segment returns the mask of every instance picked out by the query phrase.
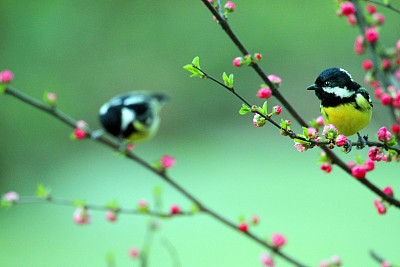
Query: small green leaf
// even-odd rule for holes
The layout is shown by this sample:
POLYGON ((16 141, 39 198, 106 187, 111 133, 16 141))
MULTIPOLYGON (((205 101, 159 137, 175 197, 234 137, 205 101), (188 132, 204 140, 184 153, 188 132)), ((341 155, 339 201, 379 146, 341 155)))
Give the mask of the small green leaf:
POLYGON ((355 155, 355 158, 358 165, 363 165, 364 163, 364 162, 361 157, 360 155, 355 155))
POLYGON ((249 65, 252 63, 252 57, 249 55, 245 57, 246 59, 246 64, 249 65))
POLYGON ((5 83, 1 83, 0 86, 0 92, 1 94, 4 93, 7 87, 7 84, 5 83))
POLYGON ((186 65, 183 68, 191 72, 193 74, 189 77, 193 77, 198 76, 203 77, 203 73, 197 69, 192 65, 190 64, 186 65))
POLYGON ((302 127, 303 129, 303 136, 307 138, 308 136, 309 138, 309 133, 308 128, 304 127, 302 127))
POLYGON ((245 222, 245 220, 246 220, 244 215, 240 215, 242 216, 239 216, 238 221, 241 222, 245 222))
POLYGON ((159 197, 162 195, 162 186, 158 185, 153 188, 153 193, 154 197, 158 198, 159 197))
POLYGON ((84 207, 85 205, 85 201, 81 200, 72 200, 72 205, 76 206, 77 207, 84 207))
POLYGON ((230 74, 229 79, 231 87, 232 89, 233 85, 234 75, 232 74, 230 74))
POLYGON ((198 68, 200 69, 199 62, 199 57, 198 56, 196 57, 192 60, 192 64, 198 68))
POLYGON ((241 113, 242 115, 247 113, 251 111, 251 109, 244 104, 242 104, 242 107, 239 111, 240 115, 241 113))
POLYGON ((36 196, 40 198, 47 198, 50 194, 50 190, 46 189, 42 184, 38 184, 37 187, 36 192, 36 196))
POLYGON ((262 111, 263 109, 263 114, 267 114, 267 101, 265 101, 263 105, 262 111))
POLYGON ((118 202, 117 200, 113 200, 113 201, 106 203, 106 205, 105 205, 107 209, 113 210, 117 210, 118 208, 118 202))
POLYGON ((266 115, 266 113, 264 113, 264 111, 261 107, 257 107, 257 111, 258 111, 263 114, 266 115))
POLYGON ((12 206, 13 204, 12 202, 6 201, 2 199, 0 203, 0 206, 3 208, 8 208, 12 206))
POLYGON ((194 203, 191 208, 191 213, 194 214, 198 213, 200 210, 198 205, 194 203))
POLYGON ((386 144, 389 146, 393 146, 397 145, 397 143, 394 135, 392 135, 391 140, 386 144))

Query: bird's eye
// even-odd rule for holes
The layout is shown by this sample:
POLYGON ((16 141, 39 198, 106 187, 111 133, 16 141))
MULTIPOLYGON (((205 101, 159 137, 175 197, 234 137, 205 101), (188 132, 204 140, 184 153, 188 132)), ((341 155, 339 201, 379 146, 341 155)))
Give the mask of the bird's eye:
POLYGON ((330 82, 326 81, 325 83, 324 81, 324 86, 330 86, 330 82))

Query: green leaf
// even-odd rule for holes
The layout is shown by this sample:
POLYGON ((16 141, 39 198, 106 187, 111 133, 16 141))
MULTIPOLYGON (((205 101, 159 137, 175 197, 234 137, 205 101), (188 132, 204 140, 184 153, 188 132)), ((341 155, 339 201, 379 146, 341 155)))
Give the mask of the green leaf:
POLYGON ((355 158, 358 165, 363 165, 364 163, 364 162, 361 157, 360 155, 355 155, 355 158))
POLYGON ((252 58, 250 55, 246 57, 246 64, 249 65, 252 63, 252 58))
POLYGON ((154 197, 158 198, 159 197, 162 195, 162 186, 158 185, 153 188, 153 193, 154 197))
POLYGON ((199 62, 199 57, 198 56, 196 57, 192 60, 192 64, 198 68, 200 69, 199 62))
POLYGON ((8 208, 12 206, 13 204, 12 202, 6 201, 2 199, 0 203, 0 206, 3 208, 8 208))
POLYGON ((197 69, 192 65, 190 64, 186 65, 183 68, 191 72, 193 74, 189 77, 193 77, 198 76, 203 77, 203 73, 197 69))
POLYGON ((386 144, 389 146, 393 146, 397 145, 397 143, 394 135, 392 135, 391 140, 386 144))
POLYGON ((246 220, 244 215, 240 215, 242 216, 239 216, 238 221, 241 222, 245 222, 245 220, 246 220))
POLYGON ((50 190, 46 189, 42 184, 38 184, 37 187, 36 192, 36 196, 40 198, 47 198, 50 194, 50 190))
POLYGON ((233 83, 234 75, 232 74, 230 74, 229 79, 231 87, 230 85, 231 89, 233 87, 233 83))
POLYGON ((232 74, 228 77, 226 73, 224 71, 222 78, 223 76, 224 83, 227 87, 232 88, 233 86, 233 74, 232 74))
POLYGON ((241 113, 242 115, 247 113, 251 111, 251 109, 244 104, 242 104, 242 107, 239 111, 240 115, 241 113))
POLYGON ((191 213, 195 214, 199 212, 200 210, 198 205, 194 203, 191 208, 191 213))
POLYGON ((72 200, 72 205, 76 206, 77 207, 84 207, 85 205, 85 201, 81 200, 72 200))
POLYGON ((258 111, 263 114, 266 115, 266 113, 264 113, 264 110, 262 108, 258 107, 257 106, 257 111, 258 111))
POLYGON ((303 129, 303 136, 307 138, 309 137, 309 133, 308 128, 304 127, 302 127, 303 129))
POLYGON ((263 114, 267 114, 267 101, 265 101, 263 105, 262 111, 263 109, 263 114))
POLYGON ((1 83, 0 86, 0 93, 4 93, 7 87, 7 84, 5 83, 1 83))
POLYGON ((118 202, 117 200, 113 200, 113 201, 106 203, 105 207, 108 209, 113 210, 117 210, 118 208, 118 202))

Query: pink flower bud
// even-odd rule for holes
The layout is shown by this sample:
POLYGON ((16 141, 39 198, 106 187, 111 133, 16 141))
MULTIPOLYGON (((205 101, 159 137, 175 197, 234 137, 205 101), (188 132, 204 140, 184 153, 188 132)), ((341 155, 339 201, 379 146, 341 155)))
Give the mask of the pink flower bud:
POLYGON ((314 137, 318 137, 318 133, 316 129, 312 127, 309 127, 307 128, 308 132, 308 136, 311 137, 314 135, 316 136, 314 137))
POLYGON ((325 125, 323 130, 322 135, 325 136, 326 139, 336 139, 337 135, 339 134, 337 128, 332 124, 327 124, 329 125, 325 125))
POLYGON ((383 261, 382 260, 381 267, 390 267, 390 263, 387 261, 383 261))
POLYGON ((374 147, 370 148, 370 149, 368 153, 369 158, 374 161, 381 161, 383 157, 383 153, 381 149, 378 147, 374 147))
POLYGON ((385 18, 383 14, 378 13, 374 13, 372 16, 373 20, 375 21, 377 25, 383 25, 385 21, 385 18))
POLYGON ((235 9, 236 8, 234 3, 230 1, 229 1, 225 4, 224 8, 229 12, 233 12, 235 9))
POLYGON ((371 69, 373 65, 372 61, 368 59, 367 59, 363 61, 363 69, 366 71, 371 69))
POLYGON ((303 143, 295 142, 295 145, 294 145, 297 149, 299 152, 303 152, 307 151, 308 147, 306 147, 303 143))
POLYGON ((128 143, 126 147, 127 151, 133 151, 134 147, 134 144, 133 143, 129 143, 129 145, 128 143))
POLYGON ((275 266, 273 259, 268 253, 262 253, 260 257, 260 259, 261 263, 265 266, 269 266, 271 267, 275 266))
MULTIPOLYGON (((147 212, 148 210, 148 204, 146 200, 140 200, 137 205, 139 211, 143 212, 147 212)), ((178 208, 179 210, 179 207, 178 208)))
POLYGON ((365 160, 364 165, 365 166, 367 171, 371 171, 374 170, 374 161, 370 159, 366 159, 368 160, 365 160))
POLYGON ((137 258, 139 255, 139 251, 136 247, 132 247, 129 251, 129 256, 132 258, 137 258))
POLYGON ((338 135, 336 138, 336 145, 340 147, 343 146, 345 146, 343 145, 347 142, 347 138, 343 135, 338 135))
POLYGON ((78 122, 77 120, 76 126, 77 128, 84 129, 88 128, 88 126, 87 122, 83 120, 79 120, 78 122))
POLYGON ((319 263, 319 267, 328 267, 330 264, 328 261, 324 260, 319 263))
POLYGON ((233 65, 237 67, 240 67, 244 62, 242 57, 236 57, 233 61, 233 65))
POLYGON ((375 6, 370 4, 369 3, 366 7, 367 12, 371 14, 375 13, 377 10, 375 6))
POLYGON ((392 99, 390 95, 386 93, 382 94, 380 99, 382 104, 386 106, 389 105, 392 101, 392 99))
POLYGON ((255 114, 253 118, 253 124, 257 127, 263 127, 266 123, 266 122, 265 118, 259 115, 260 114, 255 114))
POLYGON ((349 161, 347 164, 348 167, 351 168, 355 166, 357 164, 353 161, 349 161))
POLYGON ((354 46, 354 49, 356 53, 360 55, 364 53, 365 46, 364 41, 364 40, 363 36, 359 35, 360 36, 357 36, 354 46))
POLYGON ((174 204, 172 205, 171 205, 170 209, 170 213, 173 215, 180 214, 181 212, 181 211, 178 205, 174 204))
POLYGON ((5 70, 0 73, 0 82, 3 83, 9 83, 13 80, 14 76, 12 72, 8 70, 5 70))
POLYGON ((74 133, 75 138, 78 139, 82 139, 86 137, 86 132, 83 130, 79 128, 75 128, 74 133))
POLYGON ((347 19, 350 26, 354 26, 356 24, 357 20, 355 15, 353 14, 351 14, 347 16, 347 19))
POLYGON ((241 222, 238 227, 238 231, 239 230, 242 232, 246 233, 248 230, 248 224, 245 222, 241 222))
POLYGON ((388 187, 385 187, 382 191, 386 194, 393 197, 394 193, 393 194, 393 190, 390 186, 386 186, 388 187))
POLYGON ((173 157, 167 155, 163 155, 160 161, 161 164, 164 169, 168 169, 174 166, 176 162, 176 159, 173 157))
POLYGON ((379 35, 376 29, 376 28, 372 27, 374 28, 367 28, 365 31, 365 37, 368 42, 373 43, 377 41, 379 37, 379 35))
POLYGON ((258 99, 259 98, 263 98, 267 99, 271 97, 272 92, 270 88, 262 87, 264 88, 260 88, 257 94, 258 99))
POLYGON ((259 222, 259 217, 257 215, 253 215, 252 218, 253 225, 254 224, 258 224, 259 222))
POLYGON ((332 171, 332 167, 331 164, 330 164, 326 162, 325 162, 321 164, 320 169, 326 172, 326 173, 330 173, 332 171))
POLYGON ((382 68, 386 70, 390 68, 391 66, 391 61, 388 59, 386 58, 382 60, 382 68))
POLYGON ((51 92, 47 94, 47 98, 48 102, 54 104, 56 101, 57 97, 55 93, 51 93, 51 92))
POLYGON ((336 255, 335 255, 331 257, 330 261, 333 266, 341 266, 342 264, 342 262, 340 256, 336 255))
POLYGON ((117 218, 117 213, 113 210, 107 210, 105 216, 107 220, 111 222, 115 222, 117 218))
POLYGON ((275 75, 271 74, 272 75, 268 75, 268 79, 277 87, 279 87, 280 86, 282 81, 281 78, 275 75))
POLYGON ((274 106, 273 109, 273 113, 279 115, 281 112, 281 107, 279 106, 274 106))
POLYGON ((75 210, 73 214, 73 219, 75 223, 81 225, 85 224, 89 224, 91 221, 91 215, 89 211, 84 207, 80 206, 78 206, 75 210))
POLYGON ((379 99, 380 99, 383 93, 382 88, 378 87, 375 89, 374 96, 379 99))
POLYGON ((392 136, 392 135, 389 131, 388 132, 386 127, 382 127, 378 130, 377 135, 378 139, 383 142, 388 142, 391 140, 392 136))
POLYGON ((340 8, 342 12, 342 13, 344 16, 348 16, 352 14, 355 14, 356 11, 354 5, 350 2, 346 1, 346 2, 341 3, 340 8))
POLYGON ((278 233, 273 233, 271 237, 271 241, 272 245, 278 248, 282 247, 284 244, 285 246, 286 240, 285 236, 282 235, 278 233))
POLYGON ((260 53, 256 53, 255 56, 255 57, 257 60, 261 60, 262 59, 262 55, 260 53))
POLYGON ((323 124, 324 126, 323 117, 324 116, 320 116, 316 118, 316 120, 317 124, 322 126, 323 124))
POLYGON ((391 126, 391 131, 396 134, 400 134, 400 125, 395 123, 391 126))
POLYGON ((13 203, 17 202, 19 199, 19 195, 18 193, 14 191, 9 191, 11 192, 7 192, 4 196, 4 201, 8 202, 13 203))
POLYGON ((354 166, 351 170, 351 172, 353 176, 354 177, 358 179, 362 179, 365 178, 366 172, 366 167, 361 165, 358 165, 354 166))
POLYGON ((376 205, 376 206, 378 213, 382 215, 386 213, 386 209, 383 203, 380 203, 376 205))

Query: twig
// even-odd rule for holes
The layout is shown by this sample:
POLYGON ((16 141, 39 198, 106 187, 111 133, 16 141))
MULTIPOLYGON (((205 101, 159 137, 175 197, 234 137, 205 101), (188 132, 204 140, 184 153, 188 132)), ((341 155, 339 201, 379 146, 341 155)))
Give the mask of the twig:
MULTIPOLYGON (((293 107, 273 84, 268 78, 265 73, 258 64, 254 62, 251 65, 263 81, 269 86, 271 90, 273 95, 275 96, 301 126, 310 127, 293 107)), ((241 52, 244 56, 250 54, 232 30, 227 22, 220 17, 218 13, 212 5, 206 0, 201 0, 206 6, 210 11, 217 19, 222 28, 241 52)), ((368 188, 383 199, 396 207, 400 208, 400 201, 393 198, 383 192, 377 187, 365 178, 363 179, 355 179, 359 182, 368 188)), ((337 165, 346 172, 352 176, 351 170, 346 163, 341 160, 335 153, 326 146, 323 145, 319 147, 325 151, 326 155, 332 160, 332 163, 337 165)))
POLYGON ((385 7, 395 12, 400 14, 400 9, 398 9, 394 7, 389 3, 386 4, 379 1, 371 0, 363 0, 366 2, 370 2, 375 4, 378 5, 385 7))
MULTIPOLYGON (((33 204, 38 203, 36 204, 44 203, 67 206, 76 207, 72 200, 69 200, 51 197, 44 198, 32 196, 20 196, 20 197, 16 204, 29 204, 27 203, 33 204)), ((150 210, 146 211, 141 211, 137 209, 129 208, 118 208, 112 210, 120 214, 141 215, 146 215, 155 217, 166 218, 178 216, 189 216, 194 215, 194 213, 188 212, 183 212, 176 214, 164 213, 150 210)), ((87 204, 83 205, 88 209, 91 210, 106 211, 111 209, 103 205, 91 204, 87 204)))
MULTIPOLYGON (((239 233, 238 225, 230 221, 213 210, 204 205, 203 203, 181 186, 174 181, 164 172, 158 170, 142 159, 131 152, 126 152, 126 157, 134 161, 151 172, 157 175, 195 204, 196 204, 200 211, 208 214, 221 223, 229 227, 239 233)), ((13 96, 18 99, 51 115, 73 128, 76 128, 76 121, 64 113, 53 108, 49 107, 38 101, 8 86, 3 93, 13 96)), ((308 266, 297 260, 285 253, 277 249, 257 236, 249 232, 244 233, 244 235, 268 249, 295 266, 303 267, 308 266)), ((120 144, 113 141, 104 136, 100 136, 95 139, 90 138, 90 140, 96 141, 113 149, 119 152, 120 144)), ((93 131, 89 129, 85 129, 88 137, 92 137, 93 131)))

